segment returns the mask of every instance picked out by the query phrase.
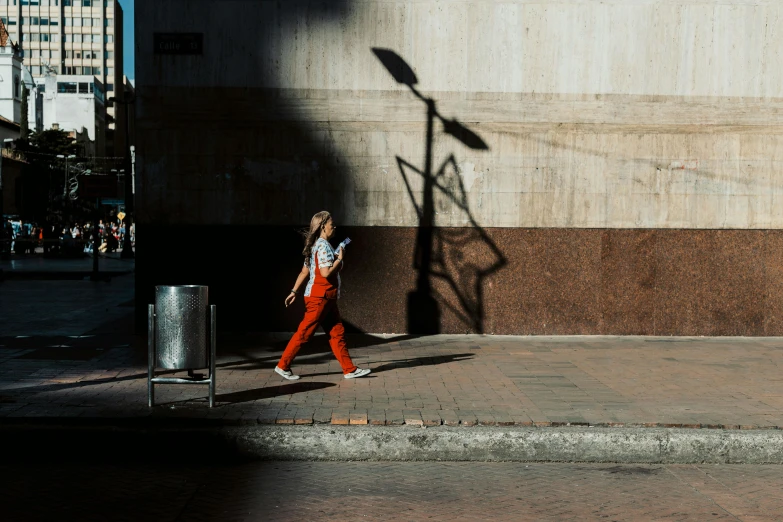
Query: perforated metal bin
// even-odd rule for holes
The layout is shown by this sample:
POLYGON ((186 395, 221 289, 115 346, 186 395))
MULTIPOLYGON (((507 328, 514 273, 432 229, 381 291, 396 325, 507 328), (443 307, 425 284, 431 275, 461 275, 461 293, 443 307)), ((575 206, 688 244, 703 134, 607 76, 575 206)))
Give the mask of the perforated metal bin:
POLYGON ((185 285, 181 286, 155 286, 155 304, 148 307, 148 403, 151 408, 154 404, 154 384, 209 384, 209 406, 214 406, 215 377, 216 331, 216 310, 214 305, 208 306, 208 286, 185 285), (155 377, 155 368, 188 371, 188 378, 155 377), (204 377, 193 370, 209 368, 209 377, 204 377))

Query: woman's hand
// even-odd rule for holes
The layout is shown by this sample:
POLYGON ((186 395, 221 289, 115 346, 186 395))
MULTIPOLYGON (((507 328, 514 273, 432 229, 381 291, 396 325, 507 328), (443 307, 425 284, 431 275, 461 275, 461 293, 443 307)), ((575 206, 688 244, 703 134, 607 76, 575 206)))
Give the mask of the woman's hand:
POLYGON ((296 296, 296 294, 292 292, 291 291, 285 300, 285 306, 287 307, 292 304, 295 300, 296 296))

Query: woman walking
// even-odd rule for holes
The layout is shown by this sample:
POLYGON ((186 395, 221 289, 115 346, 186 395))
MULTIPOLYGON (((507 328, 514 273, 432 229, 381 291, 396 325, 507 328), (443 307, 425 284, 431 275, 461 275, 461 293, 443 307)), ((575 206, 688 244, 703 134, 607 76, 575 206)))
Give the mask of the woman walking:
POLYGON ((294 302, 301 286, 309 274, 309 279, 304 291, 305 315, 296 332, 291 339, 275 369, 276 373, 289 380, 296 380, 300 378, 291 371, 290 366, 301 347, 311 339, 318 325, 322 326, 330 338, 329 343, 334 354, 341 366, 345 378, 350 379, 368 375, 372 370, 358 368, 353 364, 344 339, 345 331, 339 313, 337 302, 340 290, 339 270, 342 270, 345 248, 340 248, 336 254, 328 240, 334 236, 336 228, 328 211, 323 211, 313 215, 309 230, 305 237, 305 246, 302 254, 307 258, 293 288, 285 300, 286 307, 294 302))

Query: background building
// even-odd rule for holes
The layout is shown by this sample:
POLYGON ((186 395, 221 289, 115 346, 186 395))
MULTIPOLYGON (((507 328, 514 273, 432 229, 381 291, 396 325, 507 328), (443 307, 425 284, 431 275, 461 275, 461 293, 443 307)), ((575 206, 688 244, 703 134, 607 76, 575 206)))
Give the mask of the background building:
POLYGON ((43 106, 43 128, 50 129, 56 125, 59 129, 67 131, 82 144, 81 156, 99 156, 106 147, 105 94, 104 87, 98 79, 90 75, 51 75, 46 77, 44 83, 39 85, 39 90, 42 90, 43 106))
MULTIPOLYGON (((14 46, 3 24, 0 21, 0 117, 9 122, 15 123, 17 127, 21 121, 21 112, 23 72, 21 54, 14 46)), ((19 137, 18 130, 15 136, 7 134, 8 129, 4 127, 2 139, 19 137)))
MULTIPOLYGON (((72 75, 93 75, 104 85, 108 96, 113 96, 115 85, 122 92, 123 65, 122 44, 122 9, 116 0, 0 0, 0 16, 8 29, 12 41, 19 44, 24 61, 35 78, 44 78, 49 70, 59 74, 72 75)), ((124 139, 124 122, 115 107, 107 107, 108 129, 106 139, 108 150, 100 155, 121 155, 124 139)))
POLYGON ((783 335, 783 137, 781 119, 783 39, 777 36, 783 3, 760 0, 696 0, 508 2, 367 1, 209 2, 136 0, 137 91, 138 307, 143 316, 155 283, 208 284, 225 328, 291 331, 301 310, 281 306, 301 264, 300 241, 294 231, 321 209, 334 211, 340 233, 352 238, 343 279, 342 315, 358 328, 371 332, 433 331, 526 334, 783 335), (155 32, 201 34, 180 37, 180 48, 155 39, 155 32), (209 255, 209 269, 198 260, 209 255))

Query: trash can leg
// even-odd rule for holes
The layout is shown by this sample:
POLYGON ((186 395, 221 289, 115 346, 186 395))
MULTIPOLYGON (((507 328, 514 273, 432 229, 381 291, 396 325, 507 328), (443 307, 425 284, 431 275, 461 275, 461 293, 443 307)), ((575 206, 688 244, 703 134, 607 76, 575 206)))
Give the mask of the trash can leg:
POLYGON ((148 307, 148 407, 153 407, 154 403, 154 384, 151 380, 154 378, 155 356, 155 338, 154 334, 155 326, 155 308, 153 304, 149 304, 148 307))
POLYGON ((216 306, 211 304, 210 309, 210 365, 209 400, 209 406, 214 407, 214 401, 216 385, 216 377, 215 373, 216 367, 216 306))

